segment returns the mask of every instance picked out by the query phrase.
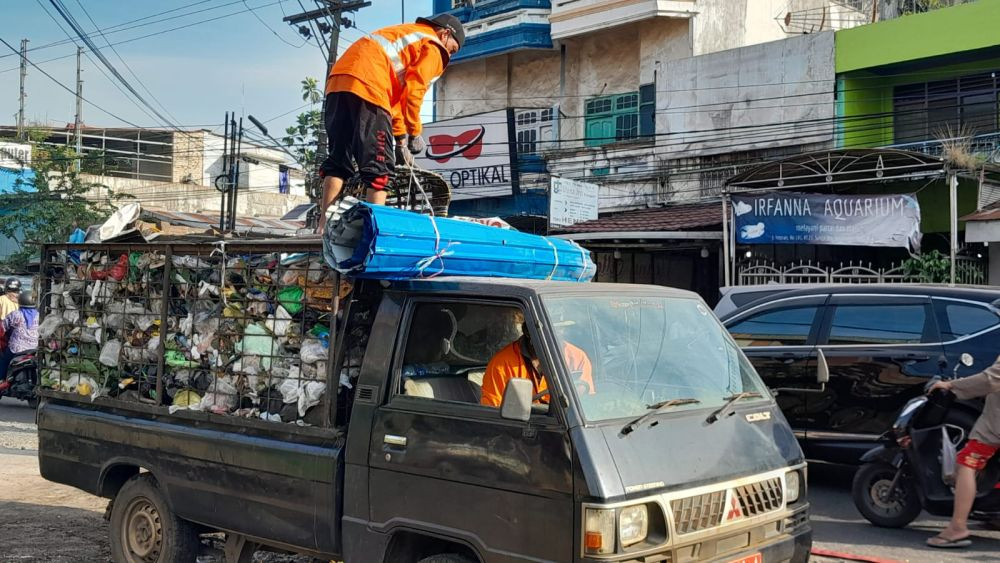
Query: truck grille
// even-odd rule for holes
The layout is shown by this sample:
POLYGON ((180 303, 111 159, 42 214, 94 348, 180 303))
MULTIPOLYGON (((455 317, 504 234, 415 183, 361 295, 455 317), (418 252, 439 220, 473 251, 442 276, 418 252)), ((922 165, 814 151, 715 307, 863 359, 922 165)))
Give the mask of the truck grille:
POLYGON ((677 533, 682 534, 708 529, 717 526, 721 521, 727 491, 723 490, 671 501, 671 507, 674 518, 675 529, 677 533))
POLYGON ((752 517, 778 509, 782 506, 783 498, 782 484, 779 476, 771 479, 734 488, 734 492, 739 502, 744 516, 752 517))

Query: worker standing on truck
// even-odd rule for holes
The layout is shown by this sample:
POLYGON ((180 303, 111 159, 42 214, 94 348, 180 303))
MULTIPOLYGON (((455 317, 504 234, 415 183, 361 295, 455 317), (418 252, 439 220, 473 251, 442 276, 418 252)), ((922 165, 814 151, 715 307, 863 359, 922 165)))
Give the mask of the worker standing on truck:
POLYGON ((329 142, 328 155, 320 170, 323 181, 323 194, 320 207, 319 233, 324 229, 327 210, 341 192, 345 181, 353 176, 355 162, 369 202, 384 205, 387 188, 394 174, 397 157, 412 165, 412 156, 427 148, 422 133, 420 112, 425 94, 433 80, 441 76, 450 59, 463 46, 465 35, 464 27, 455 16, 444 14, 428 18, 418 18, 415 23, 382 28, 352 44, 330 69, 326 84, 325 126, 329 142))

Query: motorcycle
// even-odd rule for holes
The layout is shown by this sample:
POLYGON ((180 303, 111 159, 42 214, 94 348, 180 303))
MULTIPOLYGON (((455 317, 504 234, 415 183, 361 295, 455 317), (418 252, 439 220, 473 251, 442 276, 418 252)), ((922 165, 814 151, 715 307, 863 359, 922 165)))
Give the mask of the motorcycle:
MULTIPOLYGON (((924 510, 933 515, 949 517, 953 511, 954 489, 944 476, 943 463, 949 463, 946 452, 961 450, 975 421, 966 411, 952 408, 956 398, 952 393, 939 390, 910 400, 901 411, 891 429, 880 438, 881 445, 867 452, 861 459, 863 463, 855 475, 852 485, 852 497, 857 510, 870 522, 879 527, 901 528, 912 522, 924 510), (951 445, 943 443, 947 438, 951 445)), ((1000 489, 996 486, 1000 473, 1000 455, 993 458, 977 476, 977 493, 970 518, 981 520, 995 520, 1000 518, 1000 489)), ((961 366, 971 367, 974 359, 968 354, 962 354, 960 362, 956 364, 952 377, 956 377, 961 366)), ((925 391, 942 378, 936 376, 925 386, 925 391)))
POLYGON ((37 373, 37 365, 35 357, 36 351, 32 350, 14 356, 9 366, 6 378, 0 382, 0 398, 7 396, 26 401, 31 408, 36 408, 39 400, 35 390, 38 382, 37 373))

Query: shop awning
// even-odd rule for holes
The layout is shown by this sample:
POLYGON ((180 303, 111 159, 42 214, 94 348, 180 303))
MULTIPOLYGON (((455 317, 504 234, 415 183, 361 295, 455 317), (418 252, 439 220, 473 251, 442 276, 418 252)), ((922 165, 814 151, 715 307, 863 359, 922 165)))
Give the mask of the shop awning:
POLYGON ((945 164, 941 158, 917 152, 889 149, 840 149, 800 154, 784 159, 766 163, 734 176, 726 182, 730 192, 785 189, 814 189, 828 186, 896 180, 911 180, 945 175, 945 164))
POLYGON ((961 221, 965 221, 965 242, 1000 242, 1000 204, 995 204, 991 206, 960 218, 961 221))
POLYGON ((615 213, 593 220, 579 223, 558 229, 556 237, 577 240, 641 239, 721 240, 722 208, 721 202, 671 205, 655 208, 615 213))

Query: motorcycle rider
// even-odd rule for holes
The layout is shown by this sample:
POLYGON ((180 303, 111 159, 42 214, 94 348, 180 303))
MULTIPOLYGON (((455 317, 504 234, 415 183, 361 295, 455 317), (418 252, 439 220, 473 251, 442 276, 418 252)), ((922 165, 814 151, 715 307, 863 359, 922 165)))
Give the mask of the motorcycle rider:
POLYGON ((957 455, 957 465, 953 514, 948 526, 936 536, 928 539, 926 545, 937 548, 957 548, 971 545, 967 523, 976 495, 976 473, 982 470, 1000 448, 1000 356, 994 363, 979 374, 954 380, 936 382, 928 391, 942 390, 953 392, 958 399, 965 400, 981 397, 986 397, 982 413, 973 428, 967 443, 957 455))
POLYGON ((10 352, 8 344, 9 338, 6 327, 6 321, 12 314, 17 312, 19 307, 19 299, 21 292, 21 282, 17 278, 11 277, 5 281, 4 288, 4 295, 0 297, 0 350, 0 381, 6 379, 7 371, 10 361, 13 356, 10 352))

